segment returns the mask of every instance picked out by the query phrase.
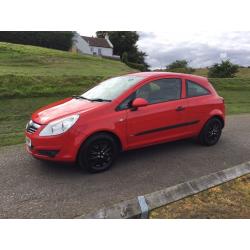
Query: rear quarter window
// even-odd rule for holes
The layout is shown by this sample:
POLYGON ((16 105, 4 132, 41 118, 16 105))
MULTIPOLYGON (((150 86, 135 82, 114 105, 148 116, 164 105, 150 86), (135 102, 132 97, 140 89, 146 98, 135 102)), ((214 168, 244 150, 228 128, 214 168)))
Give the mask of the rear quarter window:
POLYGON ((186 80, 186 96, 188 97, 192 97, 208 95, 210 94, 210 91, 204 87, 197 83, 189 80, 186 80))

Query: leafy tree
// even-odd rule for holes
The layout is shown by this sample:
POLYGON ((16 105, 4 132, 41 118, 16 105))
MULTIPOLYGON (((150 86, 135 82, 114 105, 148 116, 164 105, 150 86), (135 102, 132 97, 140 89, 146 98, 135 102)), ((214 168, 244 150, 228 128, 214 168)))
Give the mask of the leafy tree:
POLYGON ((1 32, 0 33, 0 41, 3 42, 15 43, 17 44, 32 45, 50 48, 68 51, 71 48, 72 44, 72 39, 74 35, 74 33, 70 31, 3 31, 1 32))
POLYGON ((109 32, 107 31, 97 31, 96 34, 97 37, 100 38, 105 38, 105 35, 109 32))
POLYGON ((220 64, 217 63, 210 67, 208 73, 208 77, 213 78, 231 78, 235 77, 235 75, 238 71, 239 70, 239 66, 235 64, 233 64, 228 60, 223 61, 223 59, 220 64))
POLYGON ((133 63, 129 66, 131 66, 136 64, 138 66, 135 67, 143 69, 148 70, 149 65, 145 62, 146 53, 139 50, 137 45, 136 44, 139 39, 139 36, 137 32, 133 31, 97 31, 96 33, 97 37, 102 38, 104 38, 106 34, 108 34, 110 40, 114 47, 113 50, 114 54, 119 55, 123 61, 123 53, 126 52, 127 54, 128 62, 133 63), (141 67, 137 67, 139 66, 137 64, 142 64, 141 67))
POLYGON ((128 61, 128 53, 127 52, 123 52, 122 57, 122 62, 127 63, 128 61))
POLYGON ((166 66, 166 70, 172 72, 185 73, 190 74, 194 72, 195 70, 192 68, 188 66, 188 61, 186 60, 177 60, 175 61, 170 64, 166 66))
POLYGON ((138 50, 137 46, 133 46, 128 53, 128 61, 135 63, 141 64, 145 64, 146 66, 145 58, 147 55, 146 53, 139 50, 138 50))
POLYGON ((166 69, 170 69, 170 70, 178 68, 186 68, 188 67, 188 63, 187 60, 177 60, 166 66, 166 69))
POLYGON ((122 56, 122 53, 126 51, 127 52, 129 52, 135 45, 139 38, 139 36, 136 32, 130 31, 97 31, 96 33, 97 37, 102 38, 104 38, 107 33, 109 36, 109 38, 114 47, 114 54, 122 56))

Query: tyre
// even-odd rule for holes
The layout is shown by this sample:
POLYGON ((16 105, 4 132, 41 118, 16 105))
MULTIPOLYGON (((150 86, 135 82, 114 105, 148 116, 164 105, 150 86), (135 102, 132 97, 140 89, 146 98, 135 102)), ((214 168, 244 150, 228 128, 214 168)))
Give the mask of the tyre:
POLYGON ((198 139, 199 139, 199 141, 202 145, 211 146, 216 144, 220 138, 222 130, 222 122, 217 118, 212 118, 206 123, 201 132, 198 139))
POLYGON ((108 134, 104 133, 100 133, 90 137, 82 146, 79 152, 78 157, 78 161, 79 165, 82 169, 86 169, 88 172, 95 173, 104 171, 110 168, 114 162, 118 154, 119 150, 119 146, 114 137, 108 134))

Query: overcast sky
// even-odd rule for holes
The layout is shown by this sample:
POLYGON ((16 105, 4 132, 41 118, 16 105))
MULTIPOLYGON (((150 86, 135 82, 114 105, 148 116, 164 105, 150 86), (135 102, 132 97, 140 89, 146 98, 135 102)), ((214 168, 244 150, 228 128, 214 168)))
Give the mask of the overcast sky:
POLYGON ((139 32, 140 36, 140 39, 138 43, 140 49, 144 51, 148 54, 147 61, 152 68, 163 68, 168 64, 179 59, 187 59, 192 67, 205 67, 221 61, 221 59, 229 59, 234 63, 246 66, 250 65, 250 32, 240 31, 242 32, 175 32, 139 32))
MULTIPOLYGON (((141 50, 146 52, 148 56, 147 61, 151 68, 163 68, 168 64, 176 60, 185 59, 190 62, 190 66, 195 67, 203 67, 210 66, 215 63, 219 62, 223 59, 229 59, 234 63, 246 66, 250 65, 250 31, 230 32, 210 32, 212 31, 204 32, 186 32, 180 31, 178 32, 138 32, 140 36, 140 40, 138 41, 138 45, 141 50)), ((79 32, 83 35, 95 35, 95 32, 83 32, 79 32)))

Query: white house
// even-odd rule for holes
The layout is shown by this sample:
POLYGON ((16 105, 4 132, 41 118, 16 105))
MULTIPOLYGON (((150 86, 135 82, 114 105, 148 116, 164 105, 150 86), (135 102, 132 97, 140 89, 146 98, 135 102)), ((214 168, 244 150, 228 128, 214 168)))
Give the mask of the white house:
POLYGON ((92 54, 91 50, 90 49, 89 44, 76 32, 75 31, 72 43, 72 46, 71 51, 74 52, 86 54, 92 54))
POLYGON ((84 54, 95 55, 107 57, 119 58, 119 56, 113 55, 113 46, 109 39, 108 35, 105 36, 105 38, 99 38, 93 37, 81 36, 77 33, 76 32, 73 38, 73 43, 71 51, 72 51, 84 54))

